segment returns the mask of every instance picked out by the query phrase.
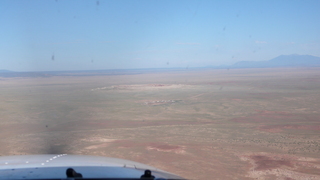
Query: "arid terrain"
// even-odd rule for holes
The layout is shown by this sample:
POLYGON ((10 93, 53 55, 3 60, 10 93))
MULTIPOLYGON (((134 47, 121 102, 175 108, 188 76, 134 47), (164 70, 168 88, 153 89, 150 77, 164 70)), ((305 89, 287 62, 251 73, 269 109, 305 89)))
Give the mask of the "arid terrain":
POLYGON ((213 70, 207 69, 154 72, 128 74, 80 76, 61 76, 39 77, 0 77, 0 155, 63 153, 106 156, 127 159, 147 164, 190 179, 281 179, 285 180, 296 179, 320 179, 320 68, 290 68, 284 69, 277 68, 273 69, 227 69, 213 70))

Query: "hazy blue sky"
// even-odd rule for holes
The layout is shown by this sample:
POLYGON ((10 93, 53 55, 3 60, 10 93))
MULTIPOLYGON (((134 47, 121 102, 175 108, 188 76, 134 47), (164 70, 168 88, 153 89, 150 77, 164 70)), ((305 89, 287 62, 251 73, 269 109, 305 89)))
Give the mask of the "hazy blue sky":
POLYGON ((190 1, 158 0, 135 1, 71 0, 0 0, 0 69, 6 69, 18 71, 69 70, 147 68, 196 67, 214 65, 229 65, 238 61, 247 60, 259 61, 268 60, 282 54, 306 54, 320 56, 320 1, 268 0, 262 1, 258 0, 246 1, 242 0, 228 1, 190 1))

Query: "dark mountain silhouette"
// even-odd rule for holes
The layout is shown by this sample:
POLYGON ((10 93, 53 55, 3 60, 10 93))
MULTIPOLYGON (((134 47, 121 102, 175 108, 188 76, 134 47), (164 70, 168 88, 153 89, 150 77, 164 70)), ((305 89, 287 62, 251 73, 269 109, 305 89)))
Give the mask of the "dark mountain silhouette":
POLYGON ((294 54, 292 55, 282 55, 267 61, 242 61, 238 62, 231 66, 229 67, 232 68, 264 68, 283 67, 320 67, 320 57, 313 56, 309 55, 300 55, 294 54))

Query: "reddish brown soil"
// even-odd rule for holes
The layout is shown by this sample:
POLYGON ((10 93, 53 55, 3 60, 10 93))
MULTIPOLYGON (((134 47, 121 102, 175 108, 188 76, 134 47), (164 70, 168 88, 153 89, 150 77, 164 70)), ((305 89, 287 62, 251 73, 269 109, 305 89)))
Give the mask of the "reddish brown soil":
POLYGON ((282 167, 285 166, 289 167, 293 167, 293 163, 288 160, 284 159, 274 159, 270 157, 262 155, 251 155, 253 156, 249 156, 254 162, 256 166, 255 169, 256 170, 269 170, 282 167))
POLYGON ((285 177, 285 179, 283 180, 295 180, 289 177, 285 177))
MULTIPOLYGON (((255 153, 242 156, 243 160, 249 161, 252 166, 250 171, 249 176, 257 180, 259 177, 263 177, 273 176, 282 177, 279 179, 319 179, 319 159, 311 158, 307 158, 291 155, 278 154, 260 153, 255 153)), ((273 177, 270 179, 276 179, 273 177)))

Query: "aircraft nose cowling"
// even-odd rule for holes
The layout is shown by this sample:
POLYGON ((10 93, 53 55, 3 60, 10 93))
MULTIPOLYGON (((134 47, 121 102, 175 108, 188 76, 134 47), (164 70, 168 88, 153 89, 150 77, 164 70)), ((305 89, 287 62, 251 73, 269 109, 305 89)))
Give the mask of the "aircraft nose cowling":
POLYGON ((57 154, 49 154, 47 155, 32 155, 8 156, 0 157, 0 179, 58 179, 70 177, 79 178, 126 178, 149 179, 154 177, 164 179, 183 179, 178 176, 147 165, 132 161, 122 159, 105 157, 77 155, 57 154), (148 174, 152 172, 152 175, 148 174), (150 177, 143 177, 148 176, 150 177))

